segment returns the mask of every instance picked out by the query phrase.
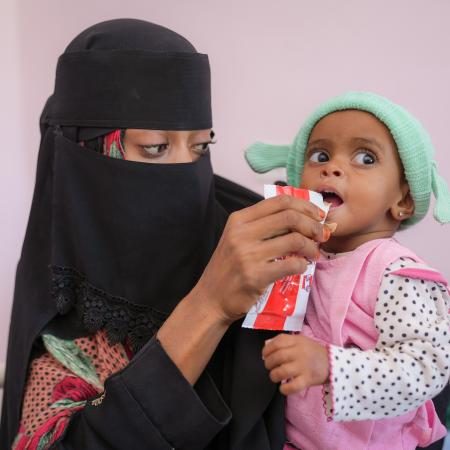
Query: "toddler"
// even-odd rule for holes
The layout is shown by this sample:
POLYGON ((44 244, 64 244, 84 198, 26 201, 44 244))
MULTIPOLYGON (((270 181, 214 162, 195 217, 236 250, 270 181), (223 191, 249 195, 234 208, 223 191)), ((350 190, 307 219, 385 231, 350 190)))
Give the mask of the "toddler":
POLYGON ((278 167, 287 167, 288 184, 319 192, 331 206, 327 221, 338 225, 327 242, 322 245, 308 304, 305 323, 300 334, 281 334, 267 342, 263 350, 263 359, 273 381, 281 382, 280 389, 287 397, 286 422, 287 443, 285 448, 306 450, 409 449, 427 445, 443 437, 446 431, 436 415, 432 400, 448 383, 450 350, 448 314, 450 299, 447 283, 439 272, 429 267, 417 256, 394 239, 395 232, 413 225, 426 216, 432 191, 436 199, 434 217, 441 223, 450 222, 450 197, 446 184, 437 172, 431 141, 420 123, 401 107, 378 95, 362 92, 352 92, 334 98, 319 107, 305 123, 290 146, 276 146, 256 143, 246 151, 246 159, 255 171, 262 172, 278 167))

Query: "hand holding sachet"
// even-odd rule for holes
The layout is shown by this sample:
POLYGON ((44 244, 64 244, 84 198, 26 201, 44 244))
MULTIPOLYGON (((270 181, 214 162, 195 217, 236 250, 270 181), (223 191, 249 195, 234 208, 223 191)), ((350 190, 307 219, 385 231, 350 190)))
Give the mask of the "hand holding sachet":
MULTIPOLYGON (((301 274, 292 275, 276 281, 270 285, 247 314, 242 326, 247 328, 292 331, 300 331, 302 327, 306 311, 310 288, 312 283, 316 264, 310 261, 305 272, 301 274)), ((323 210, 327 214, 330 205, 323 201, 322 195, 316 192, 290 186, 264 185, 264 194, 266 199, 279 195, 291 195, 298 198, 308 200, 323 210)), ((285 257, 296 257, 294 256, 282 256, 285 257)))

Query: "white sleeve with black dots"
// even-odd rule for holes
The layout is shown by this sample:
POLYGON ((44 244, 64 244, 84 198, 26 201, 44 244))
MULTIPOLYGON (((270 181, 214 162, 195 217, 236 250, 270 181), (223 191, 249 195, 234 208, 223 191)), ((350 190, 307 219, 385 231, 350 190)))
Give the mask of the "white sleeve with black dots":
POLYGON ((388 273, 404 267, 414 268, 415 262, 403 259, 392 264, 385 272, 375 307, 375 323, 379 336, 375 349, 364 351, 357 348, 343 348, 329 345, 331 366, 329 385, 325 385, 324 393, 327 412, 335 421, 378 419, 401 415, 422 405, 441 391, 449 379, 450 351, 449 331, 450 327, 449 316, 450 297, 446 288, 441 284, 434 282, 394 275, 388 273))

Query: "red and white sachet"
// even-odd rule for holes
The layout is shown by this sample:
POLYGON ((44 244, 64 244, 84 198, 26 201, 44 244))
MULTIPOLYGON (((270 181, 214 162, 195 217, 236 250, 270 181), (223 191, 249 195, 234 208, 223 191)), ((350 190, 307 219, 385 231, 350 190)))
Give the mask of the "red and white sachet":
MULTIPOLYGON (((247 328, 273 330, 300 331, 304 320, 310 289, 313 279, 316 263, 310 261, 304 273, 288 276, 271 284, 247 314, 242 326, 247 328)), ((266 199, 279 195, 289 195, 308 200, 323 210, 327 214, 330 205, 323 201, 322 195, 316 192, 290 186, 264 185, 264 195, 266 199)))

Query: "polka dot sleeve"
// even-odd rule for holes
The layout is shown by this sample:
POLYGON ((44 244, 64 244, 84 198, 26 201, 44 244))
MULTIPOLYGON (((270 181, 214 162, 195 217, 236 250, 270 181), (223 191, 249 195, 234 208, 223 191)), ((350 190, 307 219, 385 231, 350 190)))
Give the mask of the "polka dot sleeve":
POLYGON ((448 381, 450 352, 449 329, 450 329, 448 312, 450 303, 449 293, 443 285, 436 282, 409 278, 391 273, 407 265, 412 268, 415 263, 401 260, 392 264, 385 272, 375 307, 375 323, 379 336, 376 346, 373 350, 363 351, 356 348, 343 348, 330 345, 329 350, 333 368, 328 388, 324 390, 325 400, 329 413, 335 421, 379 419, 403 414, 420 406, 440 392, 448 381))

